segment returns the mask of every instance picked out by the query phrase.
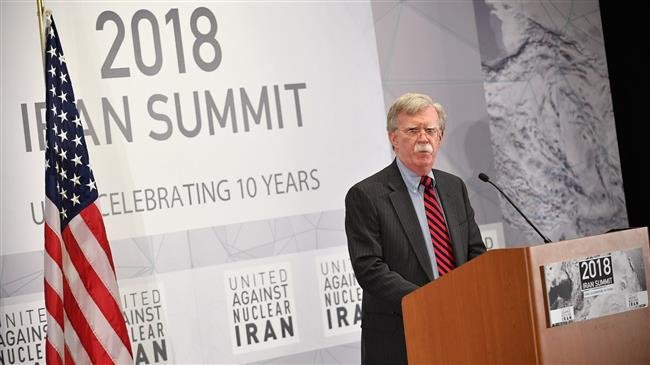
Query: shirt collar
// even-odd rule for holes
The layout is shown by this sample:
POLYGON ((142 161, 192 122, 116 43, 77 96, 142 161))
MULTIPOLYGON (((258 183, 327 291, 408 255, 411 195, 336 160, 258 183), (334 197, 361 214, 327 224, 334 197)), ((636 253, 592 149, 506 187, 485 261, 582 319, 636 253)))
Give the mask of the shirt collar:
MULTIPOLYGON (((420 184, 421 176, 417 174, 411 170, 398 158, 396 158, 397 165, 403 180, 405 183, 408 190, 413 192, 417 192, 420 184)), ((433 179, 433 186, 435 187, 436 183, 435 178, 432 172, 433 171, 429 171, 427 175, 433 179)))

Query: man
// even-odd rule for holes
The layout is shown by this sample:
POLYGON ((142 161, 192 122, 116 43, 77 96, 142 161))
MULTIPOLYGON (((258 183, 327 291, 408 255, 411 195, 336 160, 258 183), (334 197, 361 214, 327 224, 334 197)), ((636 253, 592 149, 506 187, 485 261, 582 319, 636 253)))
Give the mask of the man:
POLYGON ((396 156, 391 165, 353 186, 345 197, 346 213, 345 224, 351 261, 358 281, 364 291, 362 306, 362 364, 405 364, 407 360, 400 301, 407 294, 486 251, 468 197, 467 189, 461 179, 451 174, 432 168, 444 135, 446 117, 442 106, 425 95, 409 93, 401 96, 392 104, 387 116, 388 136, 396 156))

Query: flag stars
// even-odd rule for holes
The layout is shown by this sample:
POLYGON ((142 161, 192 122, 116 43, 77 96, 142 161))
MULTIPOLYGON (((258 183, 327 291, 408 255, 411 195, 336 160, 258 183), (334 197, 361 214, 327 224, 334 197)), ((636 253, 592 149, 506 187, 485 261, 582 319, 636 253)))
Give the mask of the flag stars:
POLYGON ((75 167, 80 164, 82 164, 81 160, 81 156, 78 156, 75 152, 75 157, 71 160, 75 163, 75 167))
POLYGON ((68 140, 67 136, 67 132, 63 130, 58 134, 58 136, 61 140, 62 143, 64 140, 68 140))
POLYGON ((73 195, 70 200, 72 201, 74 207, 75 206, 77 205, 80 204, 79 200, 79 196, 77 196, 77 195, 73 193, 73 195))
MULTIPOLYGON (((76 116, 76 117, 72 122, 76 124, 78 127, 82 127, 81 121, 79 117, 80 116, 76 116)), ((75 102, 76 104, 76 101, 75 102)))
POLYGON ((98 199, 97 184, 88 163, 88 156, 87 145, 84 139, 84 126, 77 105, 72 88, 72 77, 66 68, 67 59, 62 50, 53 23, 46 31, 48 43, 45 49, 46 53, 41 52, 45 59, 44 75, 46 76, 46 84, 41 97, 45 96, 47 105, 40 111, 47 117, 42 122, 39 137, 46 140, 46 149, 41 163, 45 168, 46 184, 45 192, 50 196, 57 207, 61 225, 69 224, 70 220, 75 218, 82 208, 90 202, 98 199))
POLYGON ((55 48, 52 46, 50 46, 50 48, 46 53, 50 54, 50 57, 52 57, 56 56, 56 48, 55 48))
POLYGON ((62 160, 66 160, 67 158, 66 152, 67 153, 62 147, 61 150, 59 154, 58 154, 61 158, 62 160))
POLYGON ((80 185, 80 180, 79 182, 80 176, 77 176, 75 172, 70 180, 73 184, 73 186, 80 185))
POLYGON ((85 185, 90 189, 91 193, 94 190, 96 190, 96 184, 95 186, 96 182, 91 179, 89 179, 89 183, 85 185))

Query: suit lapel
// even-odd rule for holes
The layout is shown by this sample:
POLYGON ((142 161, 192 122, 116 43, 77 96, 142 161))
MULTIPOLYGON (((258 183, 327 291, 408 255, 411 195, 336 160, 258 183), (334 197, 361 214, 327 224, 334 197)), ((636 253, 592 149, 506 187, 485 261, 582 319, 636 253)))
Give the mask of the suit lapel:
POLYGON ((456 212, 458 211, 458 207, 454 203, 455 201, 452 196, 450 187, 444 179, 440 178, 436 170, 433 171, 436 182, 436 186, 440 201, 444 212, 449 233, 457 266, 461 264, 458 258, 458 254, 462 252, 463 248, 459 240, 460 236, 459 228, 459 224, 456 212))
POLYGON ((418 261, 430 280, 434 279, 429 255, 427 251, 421 227, 410 197, 395 161, 391 166, 388 184, 392 191, 389 196, 392 204, 397 213, 400 222, 416 255, 418 261))

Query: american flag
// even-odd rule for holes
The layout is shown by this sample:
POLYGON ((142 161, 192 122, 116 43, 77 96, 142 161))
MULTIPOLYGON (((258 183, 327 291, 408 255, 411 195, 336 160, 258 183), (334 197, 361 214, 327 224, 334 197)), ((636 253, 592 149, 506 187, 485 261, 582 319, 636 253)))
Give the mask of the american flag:
POLYGON ((46 100, 45 201, 45 221, 44 290, 47 315, 46 363, 51 364, 133 364, 130 343, 120 305, 117 283, 112 257, 101 214, 96 203, 98 194, 84 138, 84 132, 77 108, 65 59, 53 18, 49 16, 48 21, 45 61, 46 100))

